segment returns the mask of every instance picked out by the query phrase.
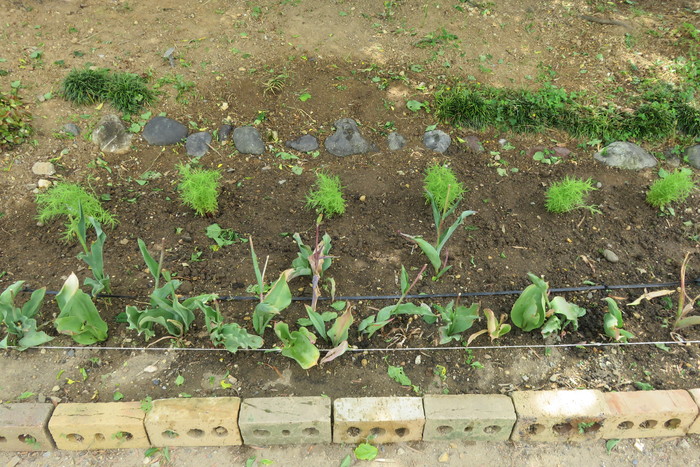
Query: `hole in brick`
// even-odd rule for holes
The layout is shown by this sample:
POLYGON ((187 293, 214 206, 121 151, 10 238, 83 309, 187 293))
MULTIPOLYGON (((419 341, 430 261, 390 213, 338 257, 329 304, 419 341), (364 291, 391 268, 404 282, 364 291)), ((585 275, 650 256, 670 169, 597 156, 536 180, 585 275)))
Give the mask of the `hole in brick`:
POLYGON ((187 433, 187 435, 193 438, 199 438, 203 437, 205 433, 203 430, 199 429, 190 429, 187 433))
POLYGON ((664 423, 664 427, 668 429, 675 429, 679 427, 681 422, 680 419, 675 418, 669 420, 664 423))
POLYGON ((166 438, 173 439, 180 437, 178 436, 180 435, 176 432, 172 430, 166 430, 162 432, 162 436, 166 438))
POLYGON ((361 431, 359 428, 355 427, 351 427, 347 429, 347 434, 352 437, 356 437, 360 435, 361 431))
POLYGON ((591 424, 579 424, 579 431, 583 434, 593 433, 598 431, 601 427, 601 423, 595 422, 591 424))
POLYGON ((527 428, 526 432, 531 435, 535 435, 539 434, 543 432, 545 428, 544 425, 540 424, 532 424, 527 428))
POLYGON ((634 424, 630 421, 625 421, 619 424, 618 424, 617 428, 620 430, 627 430, 632 428, 634 424))
POLYGON ((375 427, 370 430, 370 436, 380 436, 385 434, 386 432, 386 430, 382 428, 379 427, 375 427))
POLYGON ((438 434, 445 435, 446 435, 452 432, 454 427, 442 425, 444 426, 439 426, 437 429, 438 434))
POLYGON ((105 439, 105 438, 104 434, 100 433, 96 433, 94 436, 95 441, 104 441, 105 439))
POLYGON ((490 426, 488 426, 483 429, 484 433, 489 434, 493 434, 497 433, 501 431, 501 427, 500 426, 492 425, 490 426))
POLYGON ((308 427, 310 428, 306 428, 302 431, 304 435, 311 436, 315 436, 319 435, 319 430, 313 427, 308 427))
POLYGON ((290 430, 285 430, 287 429, 283 430, 282 430, 281 434, 284 436, 289 436, 291 434, 290 430))
POLYGON ((5 437, 1 436, 0 437, 0 443, 4 443, 8 441, 7 440, 5 437))
POLYGON ((395 434, 399 437, 402 437, 406 436, 409 432, 409 430, 407 428, 403 427, 395 430, 395 434))
POLYGON ((119 441, 129 441, 133 439, 133 435, 129 432, 123 431, 119 431, 113 435, 113 438, 119 441))
POLYGON ((82 443, 84 439, 85 438, 81 435, 76 433, 73 433, 66 435, 66 439, 69 441, 78 443, 82 443))
POLYGON ((218 426, 213 429, 213 434, 216 436, 223 437, 227 435, 228 434, 228 430, 224 427, 222 426, 218 426))
POLYGON ((253 431, 253 434, 257 436, 269 436, 270 434, 271 433, 267 430, 257 429, 253 431))
POLYGON ((37 444, 37 440, 33 436, 26 434, 22 434, 18 436, 18 440, 25 443, 29 445, 33 445, 37 444))
POLYGON ((657 425, 657 421, 653 420, 647 420, 640 423, 639 427, 643 429, 652 429, 657 425))
POLYGON ((561 423, 553 426, 552 428, 555 433, 559 435, 565 435, 569 433, 572 429, 571 425, 567 423, 561 423))
POLYGON ((473 432, 473 426, 468 426, 464 428, 464 432, 467 433, 471 432, 472 430, 473 432))

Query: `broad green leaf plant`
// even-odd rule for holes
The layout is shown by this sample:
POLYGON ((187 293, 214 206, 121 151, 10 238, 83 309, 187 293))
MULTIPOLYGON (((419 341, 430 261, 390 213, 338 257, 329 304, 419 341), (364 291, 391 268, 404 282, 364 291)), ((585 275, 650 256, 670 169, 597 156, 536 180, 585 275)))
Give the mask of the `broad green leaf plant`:
POLYGON ((283 322, 277 322, 274 327, 274 331, 283 344, 281 352, 283 356, 294 359, 300 365, 302 369, 309 369, 317 364, 320 356, 320 350, 314 345, 316 341, 316 336, 304 327, 300 327, 298 331, 290 331, 288 325, 283 322))
POLYGON ((260 302, 256 306, 253 313, 253 325, 256 333, 262 336, 272 318, 277 315, 291 304, 292 298, 288 283, 295 269, 288 269, 282 272, 277 280, 271 286, 265 295, 264 277, 267 264, 267 258, 261 272, 253 245, 252 236, 249 242, 254 270, 258 286, 260 302))
POLYGON ((562 331, 569 325, 573 330, 578 330, 578 319, 586 314, 586 310, 576 305, 566 301, 563 297, 556 297, 551 300, 549 298, 549 284, 535 274, 527 273, 532 284, 525 288, 514 304, 511 310, 511 321, 519 328, 527 332, 540 328, 544 337, 548 337, 562 331))
POLYGON ((5 289, 0 296, 0 323, 6 327, 8 334, 0 342, 0 349, 4 349, 11 345, 15 345, 20 351, 46 343, 53 339, 44 332, 38 330, 37 324, 34 318, 41 307, 46 293, 46 288, 37 289, 32 293, 30 298, 21 308, 16 306, 14 302, 17 295, 25 281, 17 281, 5 289), (7 340, 12 336, 12 341, 7 340))
POLYGON ((440 339, 439 344, 446 344, 453 340, 458 341, 461 339, 461 333, 469 329, 478 317, 479 304, 475 303, 468 307, 463 305, 455 304, 455 301, 451 301, 444 307, 438 305, 434 305, 439 314, 441 321, 444 325, 439 327, 439 333, 440 339))
POLYGON ((77 255, 78 259, 83 260, 88 266, 93 274, 92 278, 86 277, 83 284, 92 287, 91 294, 94 297, 103 292, 108 294, 111 293, 110 282, 110 277, 104 271, 104 265, 103 252, 106 235, 102 229, 98 220, 93 217, 88 218, 94 229, 96 237, 88 249, 87 238, 86 217, 81 203, 79 201, 79 217, 77 227, 77 237, 84 251, 77 255))
POLYGON ((396 304, 390 305, 381 309, 375 314, 367 317, 361 321, 358 327, 358 331, 365 333, 370 337, 376 332, 381 329, 392 321, 396 315, 404 314, 422 316, 425 322, 431 324, 435 322, 437 318, 427 304, 423 303, 416 305, 410 302, 404 303, 405 297, 422 276, 427 266, 425 264, 412 283, 409 283, 409 277, 404 266, 402 266, 400 278, 401 295, 396 304))
POLYGON ((223 317, 218 308, 218 303, 215 309, 203 303, 198 303, 199 308, 203 311, 206 327, 214 346, 223 346, 228 351, 235 354, 239 348, 247 348, 256 349, 262 347, 263 343, 263 339, 259 336, 249 333, 243 328, 236 323, 223 323, 223 317))
POLYGON ((180 302, 176 292, 181 284, 179 280, 173 279, 170 273, 162 268, 164 249, 161 245, 161 254, 158 262, 151 256, 143 240, 138 239, 139 248, 146 264, 155 281, 154 289, 150 296, 150 307, 141 311, 136 306, 127 306, 125 310, 130 329, 136 330, 139 335, 144 334, 145 341, 151 338, 156 334, 153 328, 156 323, 163 327, 168 335, 178 339, 183 337, 188 330, 195 318, 194 311, 202 305, 217 298, 217 294, 204 294, 186 299, 180 302), (166 281, 163 286, 159 287, 161 277, 166 281))
POLYGON ((75 274, 71 273, 56 297, 60 312, 53 324, 59 333, 71 336, 76 343, 83 345, 89 345, 107 340, 108 334, 108 327, 106 323, 101 317, 90 296, 79 289, 79 280, 75 274))
POLYGON ((616 302, 611 297, 607 297, 604 299, 607 303, 608 307, 608 311, 603 317, 605 334, 618 342, 628 342, 628 340, 634 338, 633 334, 623 328, 624 324, 621 312, 616 302))

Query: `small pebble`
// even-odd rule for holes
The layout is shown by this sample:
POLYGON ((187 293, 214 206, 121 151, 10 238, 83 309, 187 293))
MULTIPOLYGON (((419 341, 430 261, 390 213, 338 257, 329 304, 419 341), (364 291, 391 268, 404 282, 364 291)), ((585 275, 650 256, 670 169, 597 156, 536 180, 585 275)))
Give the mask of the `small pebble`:
POLYGON ((415 363, 416 365, 420 365, 421 363, 421 355, 417 355, 415 359, 415 363))
POLYGON ((361 365, 364 367, 366 367, 368 363, 367 359, 362 359, 361 361, 361 365))
POLYGON ((444 452, 438 459, 438 462, 441 463, 448 463, 449 461, 449 454, 448 452, 444 452))
POLYGON ((602 253, 603 257, 607 260, 612 263, 616 263, 619 261, 619 257, 612 251, 608 249, 604 249, 602 253))

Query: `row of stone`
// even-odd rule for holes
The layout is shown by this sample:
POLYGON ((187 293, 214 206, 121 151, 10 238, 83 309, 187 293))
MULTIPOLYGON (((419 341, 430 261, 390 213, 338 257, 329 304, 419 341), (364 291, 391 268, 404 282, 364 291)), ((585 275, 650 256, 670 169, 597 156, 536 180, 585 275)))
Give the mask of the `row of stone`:
POLYGON ((273 445, 287 444, 358 443, 369 441, 375 444, 412 441, 470 441, 577 442, 600 439, 671 437, 700 433, 700 388, 688 391, 680 390, 603 393, 597 390, 519 391, 510 395, 427 395, 423 397, 386 397, 340 398, 332 402, 328 397, 288 397, 240 399, 235 397, 162 399, 149 402, 81 403, 48 404, 22 403, 7 405, 0 413, 0 451, 53 450, 82 450, 179 446, 273 445))
MULTIPOLYGON (((213 139, 212 133, 206 131, 189 134, 186 126, 178 121, 162 116, 155 116, 144 125, 142 136, 149 144, 161 146, 176 144, 185 141, 186 153, 192 157, 202 157, 210 150, 213 139)), ((342 118, 335 122, 336 131, 323 141, 325 149, 333 155, 341 157, 379 151, 378 147, 363 137, 356 122, 349 118, 342 118)), ((105 152, 124 153, 130 146, 132 137, 116 115, 106 115, 97 125, 91 139, 105 152)), ((235 147, 240 153, 257 155, 264 154, 265 144, 257 128, 250 126, 234 127, 228 124, 222 124, 216 133, 220 143, 231 139, 235 147)), ((424 134, 423 143, 427 149, 442 153, 446 151, 452 142, 449 135, 440 130, 431 130, 424 134)), ((286 147, 302 152, 311 152, 319 149, 319 143, 316 137, 307 134, 286 142, 286 147)), ((386 137, 389 150, 398 150, 404 147, 408 141, 397 132, 393 132, 386 137)), ((77 128, 64 128, 64 131, 76 134, 77 128)))

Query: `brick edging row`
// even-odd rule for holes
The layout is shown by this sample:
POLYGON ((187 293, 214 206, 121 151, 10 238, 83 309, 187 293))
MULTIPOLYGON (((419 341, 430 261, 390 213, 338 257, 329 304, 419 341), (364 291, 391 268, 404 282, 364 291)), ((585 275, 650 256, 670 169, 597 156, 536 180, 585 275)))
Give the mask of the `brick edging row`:
POLYGON ((448 441, 459 440, 482 441, 561 442, 606 439, 674 437, 700 433, 700 389, 605 393, 595 390, 520 391, 507 395, 427 395, 423 397, 372 397, 331 399, 323 396, 254 398, 223 397, 162 399, 153 401, 150 410, 145 411, 141 402, 80 403, 17 403, 0 406, 0 451, 18 451, 77 450, 187 446, 270 445, 290 444, 359 443, 367 440, 376 444, 406 441, 448 441))

